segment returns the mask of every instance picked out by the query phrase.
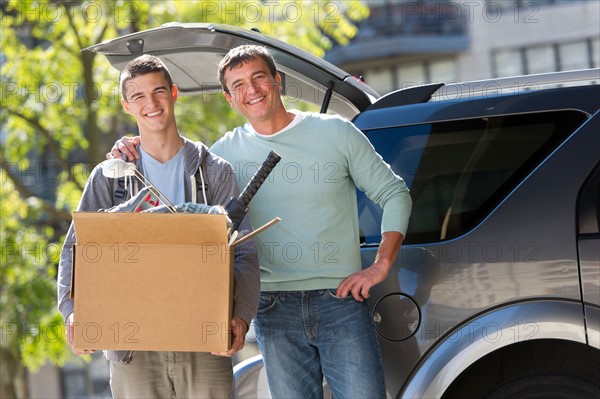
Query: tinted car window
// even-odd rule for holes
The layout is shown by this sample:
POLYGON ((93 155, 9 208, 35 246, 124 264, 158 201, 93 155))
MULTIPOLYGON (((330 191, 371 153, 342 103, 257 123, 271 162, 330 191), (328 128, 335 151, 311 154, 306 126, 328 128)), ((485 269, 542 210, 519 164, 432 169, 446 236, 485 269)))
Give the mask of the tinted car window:
MULTIPOLYGON (((377 150, 396 172, 404 177, 411 191, 414 206, 405 243, 418 243, 437 242, 457 237, 467 232, 479 222, 530 172, 588 117, 584 114, 574 110, 481 118, 370 130, 365 133, 377 150)), ((380 231, 381 209, 359 192, 359 214, 362 238, 365 243, 375 243, 380 241, 380 231)))

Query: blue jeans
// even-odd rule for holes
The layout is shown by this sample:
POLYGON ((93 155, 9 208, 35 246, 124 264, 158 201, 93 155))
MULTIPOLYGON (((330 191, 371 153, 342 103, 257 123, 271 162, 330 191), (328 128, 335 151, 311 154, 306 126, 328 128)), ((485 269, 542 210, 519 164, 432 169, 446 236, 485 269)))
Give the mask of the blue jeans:
POLYGON ((324 376, 335 399, 355 398, 385 398, 386 394, 382 363, 376 334, 367 304, 355 301, 352 297, 340 298, 335 296, 335 289, 329 290, 275 292, 261 292, 259 308, 255 321, 255 327, 260 351, 264 358, 267 377, 272 398, 323 398, 322 382, 324 376))

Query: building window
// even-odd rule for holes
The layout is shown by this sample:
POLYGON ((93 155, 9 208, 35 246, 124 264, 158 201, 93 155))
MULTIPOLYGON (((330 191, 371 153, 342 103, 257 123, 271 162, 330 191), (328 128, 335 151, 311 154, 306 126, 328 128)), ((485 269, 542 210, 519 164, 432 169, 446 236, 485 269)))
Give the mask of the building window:
POLYGON ((457 82, 457 68, 455 60, 443 60, 439 61, 431 62, 429 70, 430 72, 430 77, 429 82, 432 83, 439 82, 448 83, 457 82))
POLYGON ((380 69, 370 69, 365 72, 364 76, 365 82, 380 94, 384 94, 394 90, 393 78, 391 69, 385 68, 380 69))
POLYGON ((517 49, 510 49, 508 50, 499 50, 493 53, 493 61, 496 77, 503 77, 520 75, 525 74, 521 50, 517 49))
POLYGON ((586 41, 579 41, 571 43, 561 44, 558 47, 561 70, 569 70, 590 68, 590 64, 588 47, 586 41))
POLYGON ((538 47, 534 47, 526 49, 525 54, 526 54, 527 72, 529 74, 552 72, 557 69, 553 46, 542 46, 538 47))
POLYGON ((428 81, 425 67, 425 63, 419 62, 417 63, 409 63, 398 66, 397 71, 397 79, 396 86, 401 89, 426 84, 428 81))
POLYGON ((457 81, 457 64, 455 59, 443 59, 442 60, 415 62, 401 64, 394 69, 379 68, 369 69, 364 71, 365 81, 368 84, 380 94, 385 94, 398 89, 404 89, 435 82, 452 83, 457 81))
POLYGON ((599 50, 600 42, 598 38, 541 46, 534 46, 526 48, 508 49, 501 49, 497 50, 492 53, 492 60, 495 73, 495 77, 503 77, 559 71, 585 69, 599 66, 600 62, 599 50))
POLYGON ((592 64, 594 68, 600 67, 600 38, 596 38, 591 40, 591 46, 592 64))

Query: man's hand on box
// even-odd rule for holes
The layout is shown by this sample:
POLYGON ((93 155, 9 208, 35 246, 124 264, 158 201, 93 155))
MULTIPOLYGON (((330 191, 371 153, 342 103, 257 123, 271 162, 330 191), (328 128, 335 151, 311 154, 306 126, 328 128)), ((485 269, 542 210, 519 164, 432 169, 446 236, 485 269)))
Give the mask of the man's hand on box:
POLYGON ((125 160, 130 162, 134 160, 139 159, 139 155, 135 147, 140 141, 140 136, 133 137, 123 137, 116 142, 109 153, 105 154, 107 159, 111 159, 116 158, 125 160))
POLYGON ((248 325, 242 318, 234 317, 231 322, 232 342, 232 346, 230 350, 226 352, 212 352, 213 355, 224 356, 230 357, 235 353, 241 350, 244 346, 246 333, 248 332, 248 325))
POLYGON ((75 355, 79 355, 90 354, 95 352, 95 350, 84 349, 84 350, 79 349, 75 349, 73 345, 74 337, 74 330, 75 324, 74 317, 74 313, 71 313, 67 318, 65 323, 67 340, 72 351, 75 355))

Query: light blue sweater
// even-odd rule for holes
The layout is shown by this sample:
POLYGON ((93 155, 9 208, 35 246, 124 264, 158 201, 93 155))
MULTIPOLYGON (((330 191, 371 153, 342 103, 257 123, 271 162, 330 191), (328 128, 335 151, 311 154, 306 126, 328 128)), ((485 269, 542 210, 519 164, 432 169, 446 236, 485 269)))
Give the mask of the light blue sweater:
POLYGON ((261 274, 261 291, 310 290, 336 288, 343 279, 361 269, 356 192, 357 187, 383 208, 382 231, 399 231, 405 235, 412 204, 408 190, 402 178, 396 175, 375 151, 364 135, 350 122, 339 117, 314 113, 304 113, 301 122, 274 135, 258 135, 248 123, 228 133, 211 147, 211 151, 229 161, 234 168, 240 189, 244 188, 272 149, 282 158, 249 205, 250 222, 255 229, 277 216, 283 220, 257 236, 261 274))

